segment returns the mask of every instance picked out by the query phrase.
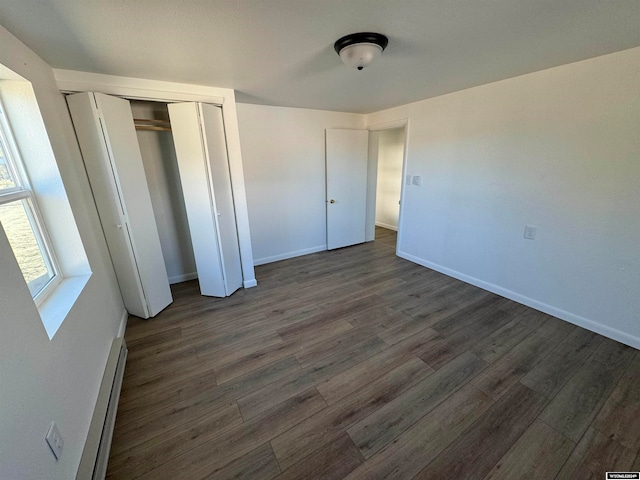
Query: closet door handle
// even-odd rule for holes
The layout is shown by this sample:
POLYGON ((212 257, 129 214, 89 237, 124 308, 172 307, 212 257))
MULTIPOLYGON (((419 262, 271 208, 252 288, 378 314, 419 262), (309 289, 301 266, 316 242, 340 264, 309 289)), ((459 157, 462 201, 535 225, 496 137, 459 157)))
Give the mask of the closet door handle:
POLYGON ((333 204, 336 203, 334 199, 331 199, 329 203, 333 204))

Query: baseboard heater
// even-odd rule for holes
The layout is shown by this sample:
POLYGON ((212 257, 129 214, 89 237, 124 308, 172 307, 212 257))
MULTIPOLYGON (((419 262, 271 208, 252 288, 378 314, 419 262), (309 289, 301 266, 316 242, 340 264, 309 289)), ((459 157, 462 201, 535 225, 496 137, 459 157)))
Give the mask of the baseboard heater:
POLYGON ((89 431, 77 473, 76 480, 105 480, 107 466, 122 383, 124 375, 127 352, 126 344, 123 337, 115 339, 112 345, 105 369, 89 431))

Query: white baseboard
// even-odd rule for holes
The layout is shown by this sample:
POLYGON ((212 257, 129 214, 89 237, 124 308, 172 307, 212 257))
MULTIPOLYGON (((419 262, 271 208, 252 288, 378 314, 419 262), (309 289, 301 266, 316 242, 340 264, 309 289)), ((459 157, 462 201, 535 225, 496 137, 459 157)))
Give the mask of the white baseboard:
POLYGON ((243 281, 243 287, 246 288, 251 288, 257 286, 257 281, 255 278, 253 279, 243 281))
POLYGON ((259 259, 254 259, 254 266, 257 266, 275 262, 278 261, 296 257, 327 250, 327 244, 314 247, 272 256, 268 257, 264 257, 259 259))
POLYGON ((375 224, 377 226, 391 230, 396 231, 398 231, 398 226, 395 226, 376 221, 375 224))
MULTIPOLYGON (((169 283, 174 284, 196 279, 198 278, 197 272, 193 272, 191 273, 169 277, 169 283)), ((257 286, 257 281, 255 278, 253 279, 243 281, 243 288, 249 288, 257 286)))
POLYGON ((184 274, 180 275, 177 275, 169 277, 169 284, 174 284, 183 282, 196 279, 198 278, 197 272, 193 272, 191 273, 184 274))
POLYGON ((640 337, 635 336, 595 321, 567 311, 488 282, 479 279, 408 254, 406 252, 398 251, 398 256, 412 262, 439 272, 462 281, 499 295, 571 323, 632 347, 640 350, 640 337))

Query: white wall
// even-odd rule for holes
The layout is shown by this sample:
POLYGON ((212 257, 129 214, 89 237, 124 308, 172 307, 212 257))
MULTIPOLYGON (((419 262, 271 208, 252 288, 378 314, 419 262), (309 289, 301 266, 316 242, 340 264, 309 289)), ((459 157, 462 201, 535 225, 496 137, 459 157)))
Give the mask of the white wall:
POLYGON ((364 128, 364 115, 304 109, 242 104, 238 104, 237 108, 253 251, 255 264, 262 264, 326 249, 325 158, 325 128, 364 128))
POLYGON ((0 26, 0 63, 31 82, 64 184, 93 275, 53 339, 49 340, 5 237, 0 233, 0 385, 0 479, 69 479, 75 477, 110 346, 117 333, 124 310, 108 254, 64 99, 57 89, 51 69, 39 58, 5 29, 0 26), (43 438, 51 421, 57 423, 65 442, 61 459, 56 462, 43 438))
MULTIPOLYGON (((170 284, 197 278, 196 268, 179 173, 172 133, 172 131, 136 130, 153 208, 164 259, 170 284)), ((166 103, 155 102, 131 101, 134 118, 164 120, 169 120, 166 103)))
POLYGON ((378 158, 376 200, 376 225, 393 230, 398 230, 399 203, 401 192, 404 145, 405 141, 404 127, 379 131, 378 158))
POLYGON ((399 252, 406 258, 463 279, 640 348, 640 187, 640 47, 439 97, 368 115, 367 125, 408 118, 407 175, 422 175, 422 186, 405 187, 399 252), (537 226, 537 238, 533 241, 522 238, 525 224, 537 226))

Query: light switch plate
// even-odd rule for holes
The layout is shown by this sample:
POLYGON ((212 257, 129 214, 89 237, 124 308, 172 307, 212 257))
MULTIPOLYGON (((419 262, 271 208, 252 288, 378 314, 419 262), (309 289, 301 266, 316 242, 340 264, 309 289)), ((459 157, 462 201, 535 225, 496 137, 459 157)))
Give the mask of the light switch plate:
POLYGON ((52 452, 56 459, 60 458, 64 444, 61 434, 56 425, 55 422, 52 422, 46 434, 45 438, 52 452))
POLYGON ((412 180, 413 185, 420 186, 421 184, 421 176, 417 175, 415 176, 413 176, 413 182, 412 180))

